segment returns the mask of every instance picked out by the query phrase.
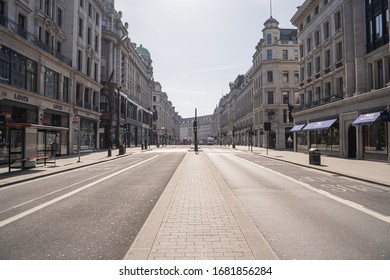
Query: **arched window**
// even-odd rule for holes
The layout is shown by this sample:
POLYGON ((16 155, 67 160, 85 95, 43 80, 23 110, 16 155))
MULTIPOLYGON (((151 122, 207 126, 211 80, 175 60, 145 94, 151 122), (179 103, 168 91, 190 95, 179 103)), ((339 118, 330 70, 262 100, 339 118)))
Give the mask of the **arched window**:
POLYGON ((273 35, 269 34, 267 36, 267 43, 268 45, 272 44, 272 36, 273 35))

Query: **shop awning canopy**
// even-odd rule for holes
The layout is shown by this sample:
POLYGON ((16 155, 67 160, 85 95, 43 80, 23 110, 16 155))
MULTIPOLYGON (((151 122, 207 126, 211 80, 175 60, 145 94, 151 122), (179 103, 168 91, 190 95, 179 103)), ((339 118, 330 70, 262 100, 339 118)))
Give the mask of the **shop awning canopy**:
POLYGON ((290 131, 291 132, 296 132, 301 130, 306 124, 298 124, 294 126, 290 131))
POLYGON ((323 121, 313 122, 306 125, 303 129, 303 131, 311 131, 322 130, 326 130, 330 128, 337 119, 337 118, 333 119, 323 121))
POLYGON ((381 114, 381 112, 374 112, 376 113, 361 114, 352 124, 353 126, 362 125, 370 125, 376 121, 377 119, 381 114))

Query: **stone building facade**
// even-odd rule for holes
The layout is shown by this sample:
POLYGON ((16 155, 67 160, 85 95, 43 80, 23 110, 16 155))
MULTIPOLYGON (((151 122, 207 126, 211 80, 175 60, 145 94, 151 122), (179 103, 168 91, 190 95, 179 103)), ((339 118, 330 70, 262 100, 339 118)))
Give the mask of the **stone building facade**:
POLYGON ((0 162, 6 162, 9 158, 16 159, 71 154, 79 150, 95 150, 99 141, 98 126, 100 117, 99 106, 101 85, 99 81, 100 63, 100 42, 101 38, 100 23, 104 9, 100 1, 65 1, 61 0, 53 1, 38 0, 34 1, 12 1, 0 0, 0 7, 0 149, 0 162))
POLYGON ((388 119, 390 100, 390 91, 388 86, 390 81, 389 46, 389 0, 359 1, 345 0, 311 0, 303 3, 291 20, 294 25, 298 27, 300 80, 299 87, 299 97, 300 105, 294 109, 295 131, 296 137, 295 150, 306 152, 311 148, 319 148, 322 153, 347 158, 383 160, 390 161, 389 144, 390 133, 388 119))
POLYGON ((293 127, 293 122, 290 112, 292 105, 295 101, 295 97, 298 90, 297 81, 298 72, 297 55, 297 29, 281 29, 277 20, 271 17, 265 22, 262 37, 257 45, 252 60, 252 66, 245 75, 238 75, 234 82, 230 82, 230 92, 220 100, 220 104, 215 113, 214 119, 219 121, 218 131, 214 131, 222 144, 254 145, 260 147, 267 147, 281 149, 292 149, 293 134, 289 132, 293 127), (265 127, 265 123, 270 124, 270 132, 265 127))
POLYGON ((147 146, 151 144, 153 136, 152 127, 152 93, 154 89, 152 60, 149 51, 141 45, 138 46, 130 40, 128 32, 128 24, 122 22, 122 12, 115 11, 114 0, 102 0, 107 13, 103 14, 102 25, 101 83, 103 87, 101 94, 100 109, 102 115, 99 132, 100 132, 100 148, 116 148, 121 145, 128 146, 147 146))
POLYGON ((153 143, 158 146, 163 145, 172 145, 179 144, 180 138, 180 125, 178 112, 176 112, 172 102, 168 100, 168 96, 167 93, 162 91, 162 85, 158 82, 154 82, 155 87, 153 93, 152 103, 153 117, 153 143))

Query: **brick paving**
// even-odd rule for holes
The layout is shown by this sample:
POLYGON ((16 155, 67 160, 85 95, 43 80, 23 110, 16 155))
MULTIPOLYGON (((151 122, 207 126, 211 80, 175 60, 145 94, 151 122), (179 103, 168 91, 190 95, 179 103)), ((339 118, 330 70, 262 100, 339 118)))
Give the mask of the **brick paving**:
POLYGON ((193 153, 187 153, 183 161, 167 187, 167 193, 160 198, 159 202, 163 201, 161 205, 157 204, 151 215, 156 212, 160 213, 160 220, 149 218, 127 254, 126 259, 172 260, 215 259, 220 260, 227 259, 231 260, 238 259, 272 259, 276 257, 268 246, 263 238, 233 196, 218 176, 205 154, 201 153, 197 156, 193 153), (149 235, 154 231, 154 237, 149 235), (169 202, 164 204, 164 200, 169 202), (150 240, 145 242, 145 238, 150 240))

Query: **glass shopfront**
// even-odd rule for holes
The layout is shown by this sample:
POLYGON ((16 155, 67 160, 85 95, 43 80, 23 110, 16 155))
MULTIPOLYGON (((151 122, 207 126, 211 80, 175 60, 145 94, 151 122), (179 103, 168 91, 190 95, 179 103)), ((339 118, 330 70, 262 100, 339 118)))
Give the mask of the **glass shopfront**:
POLYGON ((370 125, 363 125, 363 134, 364 156, 365 158, 382 159, 380 158, 386 159, 388 154, 387 137, 387 131, 386 127, 387 123, 381 121, 381 118, 379 118, 370 125))
POLYGON ((74 151, 78 151, 78 145, 80 145, 80 149, 81 151, 86 150, 93 150, 97 149, 96 145, 97 133, 97 122, 92 120, 82 118, 81 117, 79 126, 79 130, 78 132, 74 134, 74 151))
POLYGON ((340 135, 339 124, 340 123, 336 122, 327 130, 323 130, 311 131, 310 134, 310 138, 311 148, 318 148, 321 152, 322 154, 339 156, 340 150, 340 135))

